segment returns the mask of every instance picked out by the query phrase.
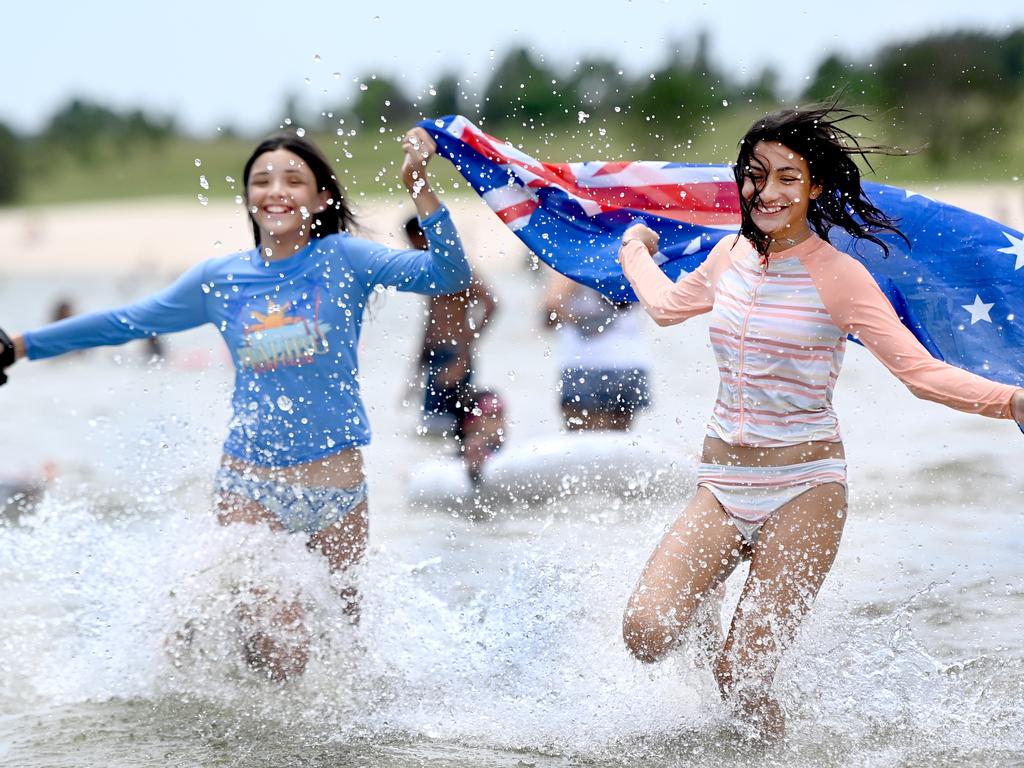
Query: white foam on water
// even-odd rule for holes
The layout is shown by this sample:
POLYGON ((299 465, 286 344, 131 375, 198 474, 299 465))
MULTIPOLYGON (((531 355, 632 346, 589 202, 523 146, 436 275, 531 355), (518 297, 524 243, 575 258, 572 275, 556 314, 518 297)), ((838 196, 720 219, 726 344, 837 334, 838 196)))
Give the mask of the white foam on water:
MULTIPOLYGON (((404 765, 433 761, 454 765, 747 765, 753 758, 705 670, 694 667, 686 649, 661 664, 646 667, 630 658, 621 641, 621 611, 650 551, 686 496, 644 505, 586 496, 502 513, 486 523, 406 508, 401 490, 407 469, 437 450, 409 439, 411 422, 397 406, 404 351, 387 339, 420 316, 390 296, 364 335, 364 367, 365 389, 376 437, 366 454, 371 494, 371 550, 362 571, 363 621, 351 628, 324 563, 295 537, 214 523, 209 492, 225 421, 225 372, 135 369, 113 365, 99 352, 79 362, 19 367, 3 395, 18 398, 4 425, 25 440, 4 442, 2 459, 28 467, 56 453, 63 475, 32 516, 0 526, 0 755, 16 765, 132 764, 121 756, 140 749, 139 764, 219 764, 404 765), (285 685, 270 683, 244 664, 239 611, 252 585, 280 595, 300 594, 313 644, 306 676, 285 685)), ((851 513, 836 566, 775 684, 789 717, 789 741, 755 759, 767 765, 1013 764, 1023 753, 1024 645, 1021 516, 1024 498, 1016 431, 914 401, 873 362, 852 349, 837 398, 850 460, 851 513)), ((699 435, 715 390, 701 328, 660 336, 654 413, 641 417, 637 428, 670 443, 699 435)), ((534 371, 508 385, 511 438, 553 430, 553 372, 532 329, 513 316, 493 328, 508 354, 481 356, 481 381, 504 381, 508 369, 534 371)), ((509 284, 513 299, 529 288, 509 284)))
MULTIPOLYGON (((569 515, 486 525, 440 518, 446 533, 438 555, 413 563, 383 544, 373 548, 361 575, 365 596, 362 625, 350 627, 322 558, 307 551, 300 539, 246 526, 217 527, 201 490, 185 482, 177 496, 105 507, 106 495, 47 496, 38 512, 0 537, 0 582, 6 585, 0 629, 0 711, 10 713, 121 700, 179 701, 221 712, 221 717, 262 720, 337 744, 370 738, 384 744, 409 739, 602 760, 623 753, 655 760, 674 750, 727 750, 735 736, 708 671, 695 668, 687 651, 648 668, 630 659, 620 639, 621 608, 669 510, 645 522, 597 523, 569 515), (313 641, 312 659, 303 679, 283 685, 269 683, 244 665, 237 609, 251 583, 279 595, 301 595, 313 641)), ((927 639, 942 630, 942 611, 961 606, 968 636, 987 624, 961 596, 973 588, 955 577, 913 592, 914 569, 895 570, 883 594, 904 594, 904 600, 874 599, 855 563, 842 560, 778 677, 776 689, 789 714, 794 751, 830 761, 849 758, 854 744, 876 755, 962 754, 1017 749, 1024 717, 1018 705, 1024 684, 1019 648, 1000 645, 1013 637, 951 641, 938 648, 927 639)), ((1009 613, 1024 591, 974 587, 986 609, 1009 613)), ((850 539, 883 535, 899 526, 871 520, 871 526, 851 524, 850 539)))

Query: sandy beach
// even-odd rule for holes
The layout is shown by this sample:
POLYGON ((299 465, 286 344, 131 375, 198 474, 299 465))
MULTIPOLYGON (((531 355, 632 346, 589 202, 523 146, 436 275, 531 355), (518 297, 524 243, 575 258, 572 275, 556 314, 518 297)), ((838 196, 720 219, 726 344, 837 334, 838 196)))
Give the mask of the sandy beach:
MULTIPOLYGON (((157 199, 68 205, 9 208, 0 212, 0 273, 11 276, 81 273, 140 273, 172 275, 205 258, 252 247, 252 236, 242 206, 229 201, 214 201, 204 205, 196 201, 157 199)), ((520 267, 525 249, 478 198, 447 198, 446 202, 452 210, 467 249, 484 272, 493 273, 520 267)), ((989 217, 1020 230, 1024 228, 1024 185, 961 184, 938 187, 915 186, 914 191, 989 217)), ((359 201, 355 209, 363 236, 397 246, 404 245, 400 225, 414 212, 407 198, 400 196, 359 201)))
MULTIPOLYGON (((104 274, 121 273, 174 274, 206 258, 252 248, 252 234, 243 206, 229 201, 213 201, 205 205, 178 199, 156 199, 136 201, 116 201, 73 205, 12 208, 0 212, 0 272, 10 276, 42 276, 58 273, 104 274)), ((524 248, 479 199, 446 199, 452 210, 468 252, 482 261, 486 272, 521 263, 524 248)), ((360 235, 396 247, 405 247, 402 224, 415 211, 405 196, 396 199, 378 198, 356 204, 360 235)))

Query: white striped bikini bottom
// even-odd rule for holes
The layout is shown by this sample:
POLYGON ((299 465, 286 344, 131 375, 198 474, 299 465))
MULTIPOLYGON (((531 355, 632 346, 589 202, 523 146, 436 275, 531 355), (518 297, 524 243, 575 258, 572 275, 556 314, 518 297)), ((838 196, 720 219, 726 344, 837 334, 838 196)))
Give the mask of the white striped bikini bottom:
POLYGON ((837 483, 846 488, 847 479, 846 462, 840 459, 824 459, 803 463, 772 467, 699 464, 697 484, 708 489, 720 503, 747 543, 755 543, 762 525, 779 509, 807 491, 824 484, 837 483))

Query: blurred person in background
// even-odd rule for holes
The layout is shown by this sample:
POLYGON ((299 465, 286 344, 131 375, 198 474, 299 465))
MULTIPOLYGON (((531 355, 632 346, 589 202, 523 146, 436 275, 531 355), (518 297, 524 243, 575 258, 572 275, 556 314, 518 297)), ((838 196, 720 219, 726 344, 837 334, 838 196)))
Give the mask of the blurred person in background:
POLYGON ((630 430, 637 412, 649 406, 651 401, 648 379, 649 357, 646 339, 640 325, 641 308, 636 303, 614 303, 595 290, 551 270, 543 301, 545 324, 556 333, 556 355, 560 370, 560 404, 565 430, 630 430))
MULTIPOLYGON (((472 400, 476 344, 496 313, 497 302, 491 290, 479 277, 474 276, 469 288, 453 293, 429 296, 418 362, 423 380, 422 425, 427 434, 435 436, 454 436, 467 403, 472 400)), ((414 248, 424 250, 430 246, 417 218, 413 217, 406 221, 404 228, 409 244, 414 248)))

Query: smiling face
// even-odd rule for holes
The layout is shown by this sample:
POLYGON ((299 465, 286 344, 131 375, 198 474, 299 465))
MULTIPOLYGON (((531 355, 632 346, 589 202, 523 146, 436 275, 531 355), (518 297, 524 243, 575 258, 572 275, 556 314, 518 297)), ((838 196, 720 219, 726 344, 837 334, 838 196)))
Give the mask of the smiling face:
POLYGON ((779 142, 763 141, 755 144, 751 165, 744 173, 741 194, 746 200, 755 202, 750 216, 755 226, 773 241, 772 250, 780 250, 806 239, 811 234, 807 216, 811 200, 820 194, 820 186, 812 185, 809 165, 805 159, 779 142))
POLYGON ((283 256, 308 244, 313 216, 326 208, 330 199, 329 192, 318 190, 314 173, 298 155, 284 148, 278 148, 259 155, 254 161, 247 181, 246 190, 250 214, 261 232, 261 241, 266 247, 276 242, 278 255, 283 256))

